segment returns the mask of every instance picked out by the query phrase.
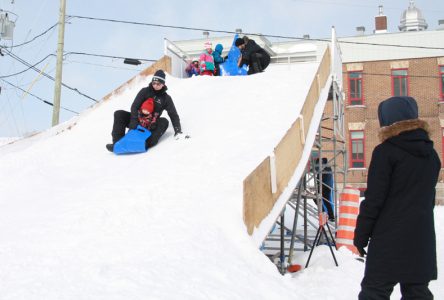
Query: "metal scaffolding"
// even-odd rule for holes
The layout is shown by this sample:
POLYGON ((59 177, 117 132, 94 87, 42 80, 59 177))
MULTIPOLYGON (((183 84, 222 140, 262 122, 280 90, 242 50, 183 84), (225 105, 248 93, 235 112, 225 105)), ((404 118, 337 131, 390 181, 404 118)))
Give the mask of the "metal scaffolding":
POLYGON ((328 245, 336 265, 337 263, 332 246, 335 246, 334 235, 337 225, 339 188, 344 188, 346 181, 346 147, 344 131, 344 103, 341 88, 333 77, 329 98, 320 123, 315 141, 312 147, 311 155, 305 170, 281 214, 260 249, 275 263, 282 274, 286 274, 288 266, 291 266, 295 251, 310 251, 305 267, 308 266, 314 248, 322 243, 328 245), (327 221, 327 216, 325 206, 325 201, 330 202, 334 208, 334 216, 327 221), (325 188, 331 191, 329 199, 322 195, 325 188), (328 176, 333 180, 328 184, 324 179, 328 176), (302 226, 298 226, 299 217, 302 217, 302 226))

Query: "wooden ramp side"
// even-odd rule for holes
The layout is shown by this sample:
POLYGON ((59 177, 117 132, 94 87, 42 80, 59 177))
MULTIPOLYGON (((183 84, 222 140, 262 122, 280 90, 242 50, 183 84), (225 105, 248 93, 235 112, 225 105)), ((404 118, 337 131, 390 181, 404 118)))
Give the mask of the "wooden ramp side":
MULTIPOLYGON (((321 90, 325 88, 329 80, 331 73, 331 61, 329 48, 327 48, 324 54, 305 100, 304 104, 301 110, 301 116, 292 125, 274 150, 274 173, 272 167, 273 157, 268 156, 244 179, 243 186, 243 218, 249 234, 252 235, 255 229, 259 227, 262 221, 273 211, 278 213, 282 208, 278 210, 273 210, 279 198, 286 189, 299 164, 306 164, 306 161, 301 161, 304 150, 312 148, 312 145, 305 143, 307 135, 311 126, 319 127, 319 123, 313 124, 313 119, 315 108, 320 100, 321 90), (276 185, 276 189, 273 194, 272 187, 273 176, 275 176, 276 185)), ((276 219, 278 215, 271 217, 276 219)))

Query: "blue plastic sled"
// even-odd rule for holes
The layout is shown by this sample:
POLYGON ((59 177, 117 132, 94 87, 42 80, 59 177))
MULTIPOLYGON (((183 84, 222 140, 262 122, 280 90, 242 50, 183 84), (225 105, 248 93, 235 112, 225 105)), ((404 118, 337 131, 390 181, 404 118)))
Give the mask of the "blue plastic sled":
POLYGON ((140 153, 145 152, 148 150, 145 146, 145 142, 151 135, 151 131, 139 125, 138 125, 136 129, 128 131, 124 137, 114 144, 113 152, 116 154, 121 154, 140 153))
POLYGON ((221 75, 224 76, 240 76, 247 75, 248 70, 246 65, 244 65, 240 68, 237 66, 238 60, 241 54, 241 51, 235 46, 235 42, 238 37, 237 33, 233 40, 232 45, 228 54, 228 58, 224 63, 220 64, 221 75))

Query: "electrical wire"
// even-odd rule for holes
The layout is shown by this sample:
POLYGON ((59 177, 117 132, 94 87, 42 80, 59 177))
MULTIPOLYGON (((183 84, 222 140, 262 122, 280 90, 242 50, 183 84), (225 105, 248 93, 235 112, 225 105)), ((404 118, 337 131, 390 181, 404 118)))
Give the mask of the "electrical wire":
MULTIPOLYGON (((16 89, 18 89, 30 95, 44 103, 48 105, 53 106, 53 103, 49 101, 45 100, 40 97, 33 94, 23 89, 18 86, 15 85, 6 80, 2 79, 0 79, 1 80, 6 83, 10 85, 16 89)), ((66 108, 62 106, 60 107, 65 110, 78 115, 79 113, 73 110, 66 108)))
MULTIPOLYGON (((30 69, 32 69, 37 72, 40 73, 47 78, 55 82, 55 78, 48 74, 35 67, 34 67, 27 62, 6 49, 4 49, 9 56, 25 65, 26 66, 30 67, 30 69)), ((84 97, 97 103, 99 101, 81 92, 76 88, 74 88, 62 82, 61 85, 71 90, 76 92, 84 97)))
MULTIPOLYGON (((326 1, 306 0, 292 0, 295 2, 303 2, 311 4, 333 5, 337 6, 338 5, 350 7, 365 7, 373 9, 375 7, 374 5, 366 4, 359 3, 359 4, 354 1, 353 0, 353 4, 351 3, 334 1, 330 1, 330 0, 326 1)), ((401 11, 405 9, 404 7, 399 7, 385 6, 384 4, 384 10, 394 10, 398 11, 401 10, 401 11)), ((440 10, 433 9, 433 12, 437 13, 438 12, 444 12, 444 11, 440 10)), ((425 9, 421 9, 421 11, 430 11, 432 10, 425 9)))
MULTIPOLYGON (((106 55, 100 54, 96 54, 81 52, 68 52, 64 54, 65 57, 69 55, 83 55, 87 56, 100 57, 118 59, 125 59, 125 57, 106 55)), ((11 77, 22 74, 23 73, 35 67, 44 61, 51 56, 57 56, 54 54, 50 54, 45 57, 39 61, 30 66, 26 69, 12 74, 0 76, 0 79, 5 78, 11 77)), ((135 58, 140 61, 153 62, 157 61, 158 60, 151 59, 147 59, 135 58)), ((103 65, 98 64, 96 65, 101 66, 108 67, 103 65)), ((117 67, 113 67, 116 68, 117 70, 117 67)), ((122 69, 124 68, 119 68, 122 69)))
POLYGON ((51 56, 55 56, 54 54, 50 54, 48 55, 36 63, 31 66, 30 66, 26 69, 19 72, 7 75, 0 76, 0 79, 6 78, 18 75, 23 73, 31 69, 44 61, 49 57, 51 56))
MULTIPOLYGON (((81 52, 67 52, 63 54, 65 55, 63 56, 74 55, 80 55, 97 57, 101 57, 119 59, 124 59, 128 57, 114 56, 101 54, 97 54, 81 52)), ((155 62, 158 60, 153 59, 149 59, 135 58, 136 60, 150 62, 155 62)))
POLYGON ((117 66, 106 65, 94 63, 88 63, 90 62, 72 60, 66 59, 65 62, 69 64, 74 63, 78 64, 82 64, 96 66, 102 67, 115 69, 129 71, 135 71, 140 72, 143 70, 141 69, 133 68, 115 67, 117 66))
POLYGON ((20 44, 14 45, 12 45, 8 48, 15 48, 23 46, 28 44, 32 42, 38 38, 44 35, 50 31, 58 25, 58 23, 56 23, 43 32, 29 40, 20 44))
MULTIPOLYGON (((6 114, 6 116, 4 119, 0 120, 0 126, 4 126, 2 125, 7 124, 11 125, 12 124, 13 129, 19 136, 20 134, 20 132, 18 124, 13 112, 14 112, 14 110, 11 104, 11 102, 7 94, 6 97, 8 101, 8 107, 10 112, 6 114)), ((6 103, 5 106, 0 109, 6 111, 6 103)))
MULTIPOLYGON (((184 30, 199 31, 204 31, 216 33, 237 34, 237 32, 233 31, 220 30, 201 28, 181 26, 167 25, 151 23, 138 22, 104 18, 90 17, 85 16, 69 15, 70 18, 84 19, 88 20, 99 21, 128 24, 132 25, 136 25, 156 27, 178 29, 184 30)), ((428 49, 431 50, 444 50, 444 48, 440 47, 417 46, 409 45, 402 45, 373 43, 363 42, 343 41, 339 40, 340 44, 341 43, 377 46, 395 47, 402 48, 428 49)), ((273 38, 287 39, 294 40, 304 40, 315 41, 330 42, 330 39, 322 39, 304 38, 291 36, 273 35, 268 34, 248 33, 243 33, 244 35, 261 36, 273 38)))

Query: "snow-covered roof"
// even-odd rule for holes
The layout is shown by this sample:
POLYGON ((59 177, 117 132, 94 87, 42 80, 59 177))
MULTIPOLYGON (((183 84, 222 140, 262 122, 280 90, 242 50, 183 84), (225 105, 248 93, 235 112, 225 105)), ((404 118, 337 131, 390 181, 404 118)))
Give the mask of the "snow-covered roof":
POLYGON ((372 61, 387 60, 395 60, 413 58, 435 57, 444 56, 444 31, 440 30, 435 30, 431 31, 418 31, 391 33, 377 34, 351 37, 339 38, 342 53, 343 63, 352 62, 372 61), (395 45, 393 46, 380 46, 382 45, 395 45))
MULTIPOLYGON (((353 62, 406 59, 411 58, 437 57, 444 56, 444 30, 429 30, 425 31, 415 31, 391 33, 385 33, 355 36, 338 38, 339 40, 342 53, 342 59, 344 63, 353 62)), ((271 42, 262 36, 252 37, 260 46, 265 48, 276 60, 272 59, 272 63, 287 57, 298 58, 291 61, 294 62, 319 60, 319 56, 324 52, 326 46, 329 42, 330 38, 314 40, 310 39, 301 39, 282 42, 271 42)), ((206 39, 197 39, 199 40, 174 41, 174 44, 190 55, 198 56, 203 50, 203 45, 206 39)), ((233 36, 226 36, 224 37, 216 37, 210 38, 214 47, 217 43, 221 43, 224 47, 224 52, 229 50, 233 41, 233 36)))

